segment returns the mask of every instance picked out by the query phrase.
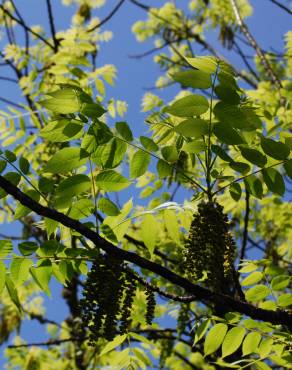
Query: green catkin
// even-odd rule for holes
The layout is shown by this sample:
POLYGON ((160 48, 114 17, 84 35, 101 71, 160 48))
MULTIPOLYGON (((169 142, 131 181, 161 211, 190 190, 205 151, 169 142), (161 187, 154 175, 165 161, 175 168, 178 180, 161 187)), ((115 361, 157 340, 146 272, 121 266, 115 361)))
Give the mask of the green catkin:
POLYGON ((182 303, 178 314, 177 323, 177 331, 179 336, 181 336, 185 330, 190 320, 190 303, 182 303))
POLYGON ((156 303, 155 299, 155 295, 154 291, 148 288, 147 287, 145 291, 146 295, 146 314, 145 319, 146 317, 146 323, 149 325, 151 325, 154 318, 155 309, 156 303))
POLYGON ((123 304, 121 310, 121 319, 120 330, 121 334, 123 334, 127 332, 130 326, 131 322, 131 312, 134 299, 136 293, 137 285, 137 281, 132 277, 128 276, 126 281, 125 288, 123 304))
POLYGON ((196 280, 203 278, 204 274, 207 274, 206 281, 212 290, 228 293, 232 279, 233 264, 235 251, 235 244, 231 235, 228 230, 229 226, 227 215, 223 213, 223 207, 215 202, 203 202, 198 205, 198 210, 193 219, 190 229, 188 239, 185 245, 184 252, 184 264, 186 272, 189 278, 196 280))
POLYGON ((84 298, 80 300, 82 319, 86 327, 88 327, 90 332, 89 339, 89 343, 93 345, 98 338, 103 337, 108 340, 112 340, 116 333, 116 328, 124 284, 124 276, 122 272, 122 262, 106 256, 100 256, 100 258, 96 259, 93 264, 84 287, 83 294, 84 298))

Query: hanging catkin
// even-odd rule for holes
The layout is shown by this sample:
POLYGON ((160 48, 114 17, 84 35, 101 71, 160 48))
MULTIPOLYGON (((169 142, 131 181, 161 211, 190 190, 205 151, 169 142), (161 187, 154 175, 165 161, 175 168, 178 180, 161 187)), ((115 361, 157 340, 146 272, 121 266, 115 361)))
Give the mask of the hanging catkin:
POLYGON ((201 202, 198 206, 198 211, 194 216, 191 225, 188 238, 184 250, 184 265, 187 276, 197 281, 202 278, 206 273, 206 282, 211 289, 223 292, 226 291, 232 280, 232 276, 235 248, 235 244, 231 235, 228 230, 229 226, 227 215, 223 213, 223 207, 215 202, 201 202))

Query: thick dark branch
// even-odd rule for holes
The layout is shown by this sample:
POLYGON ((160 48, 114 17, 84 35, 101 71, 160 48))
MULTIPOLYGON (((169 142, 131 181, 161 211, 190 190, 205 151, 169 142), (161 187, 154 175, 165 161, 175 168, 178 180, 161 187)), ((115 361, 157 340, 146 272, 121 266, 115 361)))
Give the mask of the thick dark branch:
POLYGON ((54 44, 54 51, 57 52, 59 43, 57 38, 56 37, 56 31, 55 27, 53 14, 51 2, 50 0, 46 0, 47 8, 49 17, 49 21, 51 33, 54 44))
POLYGON ((80 342, 80 340, 75 338, 67 338, 65 339, 49 340, 45 342, 26 343, 21 344, 17 345, 8 345, 7 349, 25 348, 31 347, 34 346, 45 346, 60 345, 67 342, 80 342))
POLYGON ((125 1, 126 0, 120 0, 118 3, 107 16, 96 25, 88 30, 88 32, 92 32, 99 28, 111 19, 119 9, 125 1))
POLYGON ((287 7, 278 1, 276 0, 270 0, 271 2, 279 7, 285 11, 289 14, 292 15, 292 11, 287 7))
POLYGON ((271 311, 255 307, 247 303, 236 300, 228 296, 214 292, 200 286, 194 284, 185 278, 180 276, 164 267, 156 263, 146 259, 132 252, 120 249, 116 247, 101 237, 95 232, 80 222, 69 217, 53 209, 43 206, 25 194, 9 181, 0 175, 0 187, 17 200, 23 205, 27 207, 39 215, 54 220, 71 229, 76 231, 93 242, 98 247, 115 258, 130 262, 141 268, 146 269, 156 274, 172 283, 184 289, 191 294, 195 295, 198 300, 213 303, 219 305, 227 310, 239 312, 249 316, 254 319, 267 321, 273 324, 284 325, 292 329, 292 315, 284 311, 271 311))
POLYGON ((270 64, 265 55, 250 32, 247 26, 243 21, 239 12, 239 10, 235 0, 230 0, 231 5, 237 22, 241 30, 252 47, 253 47, 261 61, 266 71, 269 75, 273 83, 274 83, 278 90, 280 90, 282 86, 280 81, 273 70, 270 64))
POLYGON ((20 25, 26 30, 32 34, 37 38, 43 42, 48 46, 54 50, 54 46, 52 45, 42 36, 29 27, 27 25, 23 20, 24 19, 19 19, 17 18, 6 9, 5 8, 4 6, 0 4, 0 9, 13 20, 20 25))
POLYGON ((245 206, 244 228, 243 235, 242 245, 240 255, 240 260, 242 260, 245 258, 245 254, 247 245, 248 237, 249 216, 250 212, 250 206, 249 202, 250 198, 250 195, 248 191, 246 191, 245 206))

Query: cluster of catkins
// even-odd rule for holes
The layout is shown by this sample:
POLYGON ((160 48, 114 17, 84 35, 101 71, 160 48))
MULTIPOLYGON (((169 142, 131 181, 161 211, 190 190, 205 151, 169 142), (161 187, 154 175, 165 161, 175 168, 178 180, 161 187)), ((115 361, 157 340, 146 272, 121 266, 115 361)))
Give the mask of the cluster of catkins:
POLYGON ((228 294, 229 288, 232 284, 233 278, 233 267, 235 251, 235 243, 229 231, 229 225, 227 215, 223 213, 223 207, 215 202, 201 202, 198 206, 198 211, 194 215, 191 225, 188 238, 184 250, 184 265, 187 275, 195 280, 203 278, 205 272, 207 274, 206 281, 208 285, 212 290, 228 294))
MULTIPOLYGON (((114 339, 115 335, 126 333, 131 324, 131 311, 137 287, 137 281, 134 274, 129 274, 122 261, 106 255, 100 255, 94 262, 86 280, 83 291, 83 298, 80 302, 83 323, 90 330, 89 341, 89 345, 94 345, 99 338, 104 338, 109 341, 114 339)), ((146 289, 147 304, 146 315, 146 323, 150 325, 154 317, 155 301, 154 292, 146 289)))

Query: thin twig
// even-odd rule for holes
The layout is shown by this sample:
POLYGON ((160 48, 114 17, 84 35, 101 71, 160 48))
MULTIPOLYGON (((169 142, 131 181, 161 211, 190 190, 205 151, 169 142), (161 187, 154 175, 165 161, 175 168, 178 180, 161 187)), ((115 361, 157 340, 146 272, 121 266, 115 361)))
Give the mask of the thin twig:
POLYGON ((249 202, 250 198, 250 195, 248 191, 246 191, 245 206, 244 228, 243 235, 242 245, 240 255, 240 260, 243 260, 245 257, 246 248, 248 239, 248 230, 249 222, 250 206, 249 202))
POLYGON ((250 32, 247 26, 243 21, 239 12, 239 10, 235 0, 230 0, 231 5, 237 22, 241 30, 252 47, 253 47, 261 61, 266 71, 269 75, 273 83, 274 83, 279 91, 282 87, 281 81, 278 78, 272 68, 270 64, 262 50, 257 43, 255 39, 250 32))
POLYGON ((56 37, 56 31, 55 27, 53 14, 51 2, 50 0, 46 0, 47 7, 49 18, 50 29, 51 31, 52 37, 54 44, 54 51, 57 52, 58 50, 59 41, 58 40, 56 37))
POLYGON ((52 45, 42 36, 26 25, 26 23, 21 19, 16 18, 16 17, 7 10, 4 6, 0 4, 0 9, 6 14, 13 20, 20 25, 26 30, 32 34, 37 38, 43 42, 52 49, 54 50, 54 46, 52 45))
POLYGON ((119 2, 112 10, 103 20, 93 27, 89 29, 88 28, 88 32, 92 32, 99 28, 111 19, 119 9, 125 1, 126 0, 120 0, 119 2))
POLYGON ((1 101, 8 104, 13 106, 17 108, 24 109, 26 109, 23 106, 8 99, 1 97, 0 96, 0 101, 1 101))
POLYGON ((270 1, 285 11, 289 13, 288 14, 292 15, 292 11, 287 7, 278 1, 276 0, 268 0, 270 1))

